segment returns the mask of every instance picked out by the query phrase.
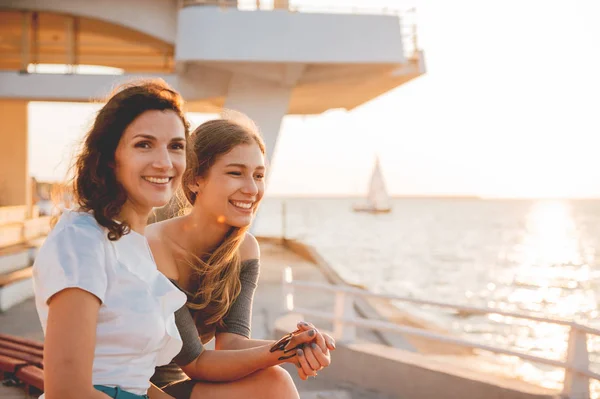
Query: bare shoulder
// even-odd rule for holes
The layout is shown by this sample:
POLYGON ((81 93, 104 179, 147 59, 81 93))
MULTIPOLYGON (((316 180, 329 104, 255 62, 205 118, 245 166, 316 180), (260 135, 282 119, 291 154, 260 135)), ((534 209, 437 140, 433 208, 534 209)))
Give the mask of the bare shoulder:
POLYGON ((164 242, 164 238, 165 222, 159 222, 148 225, 145 230, 144 234, 153 252, 155 248, 161 249, 157 247, 162 247, 162 243, 164 242))
POLYGON ((145 234, 147 240, 158 269, 162 273, 167 277, 174 280, 178 280, 179 276, 178 270, 172 250, 169 244, 170 240, 167 239, 166 232, 170 221, 169 220, 161 222, 154 223, 146 227, 145 234))
POLYGON ((259 244, 256 238, 250 233, 246 233, 244 239, 241 244, 239 250, 240 256, 242 261, 250 259, 260 259, 260 249, 259 244))

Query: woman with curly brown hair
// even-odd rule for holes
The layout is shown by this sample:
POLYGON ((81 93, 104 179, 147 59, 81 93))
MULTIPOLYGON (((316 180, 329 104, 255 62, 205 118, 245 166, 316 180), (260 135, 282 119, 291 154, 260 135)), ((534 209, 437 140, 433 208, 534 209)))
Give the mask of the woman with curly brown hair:
POLYGON ((182 347, 182 339, 176 327, 174 313, 185 304, 185 295, 157 270, 144 234, 147 219, 152 209, 167 204, 178 186, 186 166, 186 144, 189 128, 182 109, 183 102, 180 96, 161 80, 139 82, 122 86, 99 111, 75 164, 74 190, 78 207, 64 212, 41 248, 34 264, 34 285, 37 309, 45 335, 44 357, 45 399, 87 398, 153 398, 169 397, 156 389, 150 389, 150 379, 156 366, 169 363, 182 347))
POLYGON ((300 323, 297 331, 287 337, 281 345, 270 341, 250 339, 250 323, 253 298, 258 279, 260 254, 257 241, 248 231, 265 190, 265 147, 259 132, 250 120, 239 114, 235 117, 208 121, 197 128, 190 138, 192 150, 183 179, 182 188, 191 207, 189 214, 149 225, 146 234, 160 271, 179 285, 188 295, 188 307, 193 315, 193 321, 176 320, 180 331, 193 330, 201 338, 194 341, 185 339, 179 363, 158 368, 151 381, 176 399, 251 398, 298 398, 298 392, 288 373, 277 365, 287 362, 295 364, 301 377, 305 379, 330 364, 330 350, 336 349, 333 339, 307 323, 300 323), (215 350, 205 350, 203 345, 215 337, 215 350))

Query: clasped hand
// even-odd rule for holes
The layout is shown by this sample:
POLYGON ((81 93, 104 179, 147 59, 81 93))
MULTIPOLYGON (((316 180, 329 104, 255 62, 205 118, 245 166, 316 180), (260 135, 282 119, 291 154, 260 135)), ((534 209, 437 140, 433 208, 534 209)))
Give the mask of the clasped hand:
POLYGON ((321 332, 310 323, 302 321, 297 324, 298 329, 281 340, 288 340, 287 344, 281 349, 284 350, 284 355, 280 359, 286 362, 295 364, 297 368, 299 377, 304 381, 310 376, 316 377, 317 372, 331 364, 331 355, 330 351, 335 350, 335 340, 327 334, 321 332))

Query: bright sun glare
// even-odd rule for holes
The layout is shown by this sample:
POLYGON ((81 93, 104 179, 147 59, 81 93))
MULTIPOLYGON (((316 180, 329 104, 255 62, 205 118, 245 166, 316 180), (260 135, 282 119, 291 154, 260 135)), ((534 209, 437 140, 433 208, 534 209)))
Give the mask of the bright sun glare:
MULTIPOLYGON (((585 324, 597 316, 597 298, 591 286, 591 268, 586 262, 582 240, 575 221, 571 205, 565 201, 538 201, 533 204, 526 218, 523 237, 513 249, 515 265, 513 271, 512 282, 507 282, 513 287, 503 301, 501 308, 521 312, 536 313, 546 317, 554 317, 578 321, 585 324)), ((527 352, 564 360, 567 347, 567 328, 557 325, 526 320, 516 320, 495 314, 488 316, 490 320, 509 324, 511 331, 504 338, 503 342, 527 352)), ((560 388, 564 373, 559 370, 552 371, 533 363, 520 361, 514 358, 505 358, 506 363, 510 365, 512 375, 552 388, 560 388)))

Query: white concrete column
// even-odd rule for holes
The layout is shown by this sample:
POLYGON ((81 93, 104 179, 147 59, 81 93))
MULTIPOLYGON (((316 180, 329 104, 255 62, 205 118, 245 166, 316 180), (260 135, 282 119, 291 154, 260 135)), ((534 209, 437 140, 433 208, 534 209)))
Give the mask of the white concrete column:
POLYGON ((27 108, 28 102, 23 100, 0 100, 0 143, 0 206, 26 205, 28 210, 28 216, 31 215, 32 198, 28 164, 28 115, 27 108))
MULTIPOLYGON (((267 156, 267 165, 271 166, 282 121, 288 110, 291 95, 292 87, 284 86, 280 84, 240 74, 234 74, 229 84, 228 92, 224 108, 242 112, 252 119, 260 129, 266 146, 267 156)), ((260 216, 260 211, 256 216, 250 231, 255 234, 257 220, 260 216)))
POLYGON ((276 144, 283 118, 287 113, 289 105, 292 87, 284 86, 283 85, 240 74, 234 74, 230 82, 227 96, 224 108, 242 112, 250 117, 259 127, 266 145, 267 151, 267 158, 270 164, 276 148, 276 144))

